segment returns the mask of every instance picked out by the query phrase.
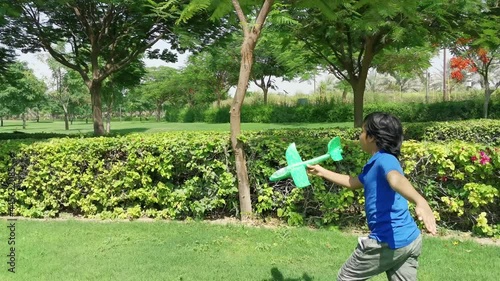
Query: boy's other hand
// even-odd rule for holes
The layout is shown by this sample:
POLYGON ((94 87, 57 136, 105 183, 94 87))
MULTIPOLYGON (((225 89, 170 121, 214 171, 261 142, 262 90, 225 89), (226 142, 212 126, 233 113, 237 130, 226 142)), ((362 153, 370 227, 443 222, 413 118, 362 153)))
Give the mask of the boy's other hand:
POLYGON ((415 208, 415 210, 418 220, 423 222, 427 231, 435 236, 436 232, 436 221, 433 213, 431 209, 427 203, 422 203, 424 204, 417 204, 415 208))

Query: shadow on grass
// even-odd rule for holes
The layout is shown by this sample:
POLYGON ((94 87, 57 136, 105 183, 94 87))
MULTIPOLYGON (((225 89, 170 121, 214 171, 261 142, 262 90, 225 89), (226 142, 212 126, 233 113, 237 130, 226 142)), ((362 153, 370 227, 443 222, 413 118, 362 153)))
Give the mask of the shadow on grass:
POLYGON ((306 273, 303 273, 302 277, 294 278, 285 278, 283 274, 278 268, 274 267, 271 270, 271 272, 272 278, 263 280, 264 281, 311 281, 315 279, 306 273))

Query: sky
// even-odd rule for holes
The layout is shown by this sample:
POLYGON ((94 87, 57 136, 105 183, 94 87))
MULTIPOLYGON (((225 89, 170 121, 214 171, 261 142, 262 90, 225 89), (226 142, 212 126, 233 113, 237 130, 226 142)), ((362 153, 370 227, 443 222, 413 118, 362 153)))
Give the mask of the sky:
MULTIPOLYGON (((317 88, 321 81, 325 80, 329 76, 325 73, 317 76, 314 83, 313 79, 306 81, 301 81, 295 80, 290 82, 284 81, 280 78, 275 78, 278 88, 276 92, 284 93, 287 95, 294 95, 298 93, 307 94, 313 93, 315 89, 315 84, 317 88)), ((51 75, 50 70, 46 64, 38 58, 41 56, 47 56, 47 53, 23 54, 19 51, 19 60, 27 62, 29 68, 31 68, 39 79, 44 79, 47 83, 51 75)), ((180 68, 185 65, 188 57, 188 53, 178 54, 178 61, 175 63, 167 63, 158 59, 145 59, 145 63, 147 67, 167 66, 175 68, 180 68)), ((434 73, 438 73, 442 71, 443 63, 442 50, 437 57, 433 58, 431 62, 432 64, 431 68, 429 68, 429 72, 434 73)), ((166 48, 167 46, 165 42, 159 42, 152 47, 155 48, 166 48)), ((249 90, 252 91, 261 91, 254 83, 250 83, 249 90)), ((230 94, 234 94, 235 89, 234 88, 230 90, 230 94)), ((449 53, 447 56, 449 60, 449 53)))

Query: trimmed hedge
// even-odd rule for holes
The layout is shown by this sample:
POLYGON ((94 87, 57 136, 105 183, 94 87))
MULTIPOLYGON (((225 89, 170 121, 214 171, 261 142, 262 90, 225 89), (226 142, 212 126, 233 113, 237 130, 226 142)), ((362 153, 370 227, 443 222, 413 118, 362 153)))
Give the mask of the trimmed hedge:
MULTIPOLYGON (((9 213, 9 200, 14 200, 15 214, 30 217, 56 217, 63 211, 87 217, 112 218, 135 218, 146 216, 155 218, 182 219, 187 217, 206 218, 238 215, 237 181, 228 133, 195 132, 191 133, 180 132, 149 135, 137 134, 113 138, 55 139, 44 142, 11 141, 2 143, 0 151, 0 214, 5 215, 9 213)), ((286 165, 284 153, 289 143, 295 142, 302 157, 306 159, 325 153, 328 141, 335 136, 342 136, 344 161, 336 162, 324 162, 325 166, 340 172, 358 174, 369 156, 361 152, 357 141, 351 141, 354 131, 331 130, 272 130, 245 134, 240 138, 244 141, 254 209, 257 215, 279 217, 291 224, 344 225, 352 224, 360 225, 364 223, 362 190, 352 191, 332 184, 316 177, 311 177, 312 186, 304 189, 295 189, 291 180, 269 182, 268 177, 277 169, 286 165)), ((462 230, 473 230, 479 234, 490 236, 499 235, 500 153, 498 147, 457 141, 444 144, 425 142, 405 141, 401 160, 408 177, 427 198, 439 217, 441 225, 462 230)))
MULTIPOLYGON (((241 121, 255 123, 310 123, 333 122, 353 122, 354 109, 352 104, 330 102, 289 106, 285 105, 243 104, 241 111, 241 121)), ((378 111, 388 112, 396 115, 404 122, 417 122, 456 121, 483 118, 483 100, 467 100, 465 101, 456 101, 433 103, 428 104, 422 103, 370 103, 364 105, 364 114, 378 111)), ((177 108, 167 108, 166 113, 166 120, 172 122, 192 122, 229 123, 229 106, 218 108, 205 108, 201 107, 185 109, 177 108)), ((494 99, 489 103, 489 119, 500 119, 500 102, 494 99)))
MULTIPOLYGON (((404 130, 405 140, 409 140, 439 142, 445 142, 451 139, 497 146, 500 145, 500 120, 482 119, 477 120, 456 121, 448 122, 428 122, 404 123, 404 130)), ((93 136, 90 134, 71 134, 67 135, 63 134, 47 133, 0 133, 0 140, 17 139, 45 140, 51 138, 88 138, 93 136)), ((305 135, 315 135, 322 136, 331 134, 332 128, 308 129, 301 128, 295 130, 291 129, 286 131, 275 130, 272 134, 278 134, 287 135, 291 132, 298 137, 305 135)), ((338 128, 334 129, 342 139, 357 140, 361 130, 360 128, 338 128)), ((269 134, 265 132, 261 134, 269 134)), ((253 133, 258 135, 259 133, 253 133)))
POLYGON ((500 120, 482 119, 477 120, 460 121, 446 122, 435 122, 413 123, 405 124, 405 138, 420 141, 431 141, 436 142, 452 140, 461 140, 476 143, 481 143, 500 146, 500 120))
MULTIPOLYGON (((456 121, 448 122, 438 122, 404 123, 404 139, 418 141, 443 142, 447 142, 451 140, 459 140, 467 142, 478 143, 494 146, 500 146, 500 120, 482 119, 477 120, 456 121)), ((302 129, 276 130, 272 131, 273 134, 284 136, 291 134, 297 138, 306 137, 312 135, 322 137, 326 135, 331 135, 334 130, 342 139, 357 140, 361 132, 361 128, 340 128, 332 129, 328 128, 310 129, 302 129)), ((267 135, 267 132, 257 133, 267 135)))
POLYGON ((73 134, 75 135, 71 135, 52 133, 30 133, 18 132, 14 132, 12 133, 0 133, 0 140, 4 140, 25 139, 40 139, 40 140, 52 138, 71 137, 79 137, 79 135, 73 134))

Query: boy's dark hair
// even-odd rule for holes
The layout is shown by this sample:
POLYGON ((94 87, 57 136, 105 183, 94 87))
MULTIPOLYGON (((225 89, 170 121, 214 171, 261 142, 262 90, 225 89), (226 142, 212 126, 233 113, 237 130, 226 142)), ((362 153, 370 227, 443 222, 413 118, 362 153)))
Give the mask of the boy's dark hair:
POLYGON ((393 155, 397 158, 399 157, 401 145, 403 141, 403 131, 402 126, 400 120, 396 117, 390 114, 381 112, 374 112, 367 115, 364 120, 363 125, 365 129, 367 136, 371 136, 375 138, 376 144, 378 148, 384 151, 393 155))

